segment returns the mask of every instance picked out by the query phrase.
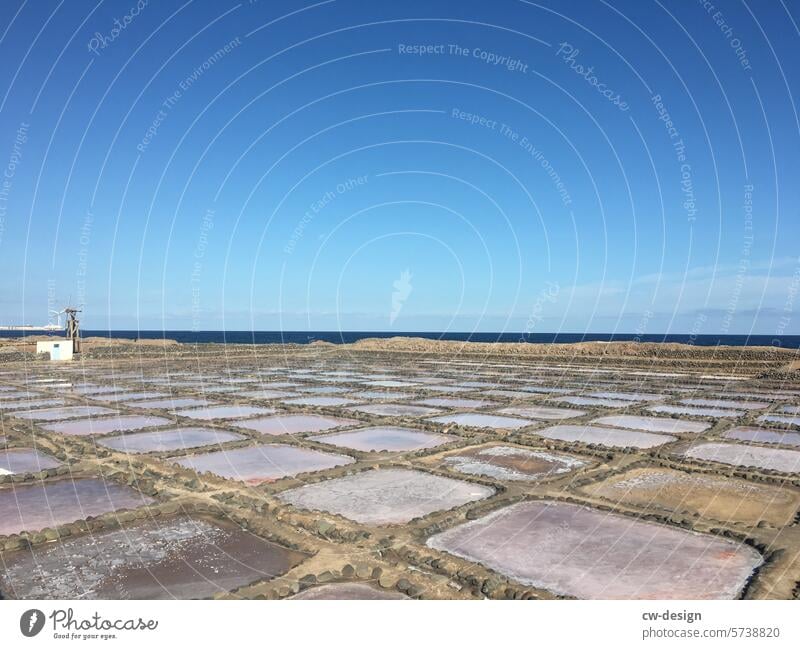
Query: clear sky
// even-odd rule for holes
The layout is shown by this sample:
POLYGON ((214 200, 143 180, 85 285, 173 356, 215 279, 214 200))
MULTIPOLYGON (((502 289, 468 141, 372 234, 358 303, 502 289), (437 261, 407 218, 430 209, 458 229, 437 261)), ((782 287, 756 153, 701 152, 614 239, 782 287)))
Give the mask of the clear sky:
POLYGON ((435 1, 110 1, 5 0, 0 25, 0 322, 43 324, 50 308, 82 304, 84 328, 376 330, 800 334, 800 143, 797 3, 776 1, 435 1))

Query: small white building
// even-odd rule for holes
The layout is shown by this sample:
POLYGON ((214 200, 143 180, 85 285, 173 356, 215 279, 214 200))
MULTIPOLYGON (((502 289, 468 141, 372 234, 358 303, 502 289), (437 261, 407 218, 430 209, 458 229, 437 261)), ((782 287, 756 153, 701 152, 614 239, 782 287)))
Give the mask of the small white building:
POLYGON ((42 341, 37 341, 36 348, 37 354, 45 353, 49 353, 51 361, 71 361, 73 358, 73 341, 70 339, 54 339, 56 338, 42 341))

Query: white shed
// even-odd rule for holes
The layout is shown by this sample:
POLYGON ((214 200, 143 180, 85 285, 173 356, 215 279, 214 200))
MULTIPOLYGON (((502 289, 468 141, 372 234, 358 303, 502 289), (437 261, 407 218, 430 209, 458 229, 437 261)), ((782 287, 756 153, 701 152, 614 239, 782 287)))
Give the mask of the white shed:
POLYGON ((69 361, 73 359, 73 341, 70 339, 49 339, 42 341, 37 341, 36 350, 37 354, 45 353, 49 353, 51 361, 69 361))

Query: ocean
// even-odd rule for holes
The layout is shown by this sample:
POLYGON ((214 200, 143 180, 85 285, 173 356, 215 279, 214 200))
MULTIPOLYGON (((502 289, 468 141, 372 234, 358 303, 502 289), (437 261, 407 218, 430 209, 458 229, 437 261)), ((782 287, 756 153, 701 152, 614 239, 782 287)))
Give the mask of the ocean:
MULTIPOLYGON (((562 343, 591 342, 667 342, 711 346, 725 345, 736 346, 775 346, 792 349, 800 349, 800 334, 777 337, 766 335, 701 335, 679 334, 587 333, 537 333, 531 334, 507 332, 384 332, 324 331, 166 331, 150 330, 146 331, 126 330, 82 330, 82 337, 109 337, 135 339, 171 339, 184 343, 276 344, 307 344, 317 341, 336 343, 352 343, 365 338, 416 337, 437 340, 483 342, 562 343)), ((24 331, 0 331, 0 337, 20 337, 36 335, 41 336, 44 332, 24 331)))

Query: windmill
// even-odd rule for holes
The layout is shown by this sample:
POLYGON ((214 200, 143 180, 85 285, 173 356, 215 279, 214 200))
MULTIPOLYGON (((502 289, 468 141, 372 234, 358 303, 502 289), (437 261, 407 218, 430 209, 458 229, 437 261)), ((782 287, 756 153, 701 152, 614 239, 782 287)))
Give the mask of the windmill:
POLYGON ((67 338, 71 339, 73 343, 73 353, 77 354, 80 353, 80 335, 79 322, 76 316, 81 310, 74 307, 67 307, 61 312, 66 314, 66 334, 67 338))
POLYGON ((64 329, 62 322, 61 316, 65 313, 65 310, 57 311, 51 309, 48 311, 49 317, 50 322, 47 327, 48 329, 59 330, 64 329))

